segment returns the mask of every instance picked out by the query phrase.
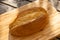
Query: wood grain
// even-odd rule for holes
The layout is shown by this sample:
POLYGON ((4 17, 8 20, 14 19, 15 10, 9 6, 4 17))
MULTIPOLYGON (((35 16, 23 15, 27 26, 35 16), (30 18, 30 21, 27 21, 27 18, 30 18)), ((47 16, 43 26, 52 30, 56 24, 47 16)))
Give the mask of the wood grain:
MULTIPOLYGON (((25 10, 30 9, 31 7, 34 8, 34 7, 41 7, 44 8, 48 13, 49 14, 49 22, 43 30, 33 35, 31 35, 26 37, 16 37, 16 36, 12 36, 12 35, 10 35, 10 39, 7 39, 8 38, 8 36, 6 36, 7 35, 9 34, 9 32, 6 32, 6 31, 9 31, 9 30, 4 31, 3 29, 0 29, 3 30, 5 33, 8 33, 5 35, 6 36, 6 40, 48 40, 60 34, 60 18, 59 18, 60 17, 60 14, 56 11, 56 9, 49 3, 48 0, 39 0, 31 3, 32 3, 28 4, 14 10, 7 12, 1 15, 0 15, 0 28, 2 27, 2 28, 6 27, 5 24, 7 25, 8 24, 8 27, 6 29, 10 29, 8 28, 10 23, 11 24, 16 19, 17 16, 21 12, 25 10), (8 22, 6 20, 8 20, 9 17, 9 21, 8 22), (3 24, 5 25, 3 26, 3 24), (13 20, 13 21, 10 20, 13 20), (7 15, 9 15, 7 16, 7 15), (26 8, 27 7, 27 8, 26 8), (3 26, 3 27, 2 26, 3 26)), ((0 32, 2 34, 0 37, 0 38, 2 37, 3 38, 3 40, 5 40, 3 36, 2 32, 0 32)))

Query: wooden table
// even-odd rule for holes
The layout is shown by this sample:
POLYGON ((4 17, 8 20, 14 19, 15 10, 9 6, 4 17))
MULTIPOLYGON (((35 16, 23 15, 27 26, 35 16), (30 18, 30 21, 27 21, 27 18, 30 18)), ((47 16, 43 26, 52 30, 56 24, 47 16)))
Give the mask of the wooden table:
MULTIPOLYGON (((6 29, 10 29, 8 28, 10 23, 13 22, 10 20, 14 20, 18 14, 19 13, 24 10, 28 9, 29 8, 38 7, 42 7, 43 8, 48 12, 49 16, 49 22, 43 30, 37 33, 27 37, 18 37, 10 35, 9 39, 8 39, 7 38, 9 37, 6 36, 7 35, 8 35, 8 32, 9 30, 6 30, 7 32, 5 32, 6 34, 5 36, 7 37, 5 38, 8 40, 49 40, 54 37, 60 34, 60 17, 59 19, 60 15, 56 10, 48 1, 49 0, 36 0, 36 1, 29 4, 23 6, 14 10, 7 12, 1 15, 0 16, 1 19, 0 20, 2 20, 0 23, 1 27, 0 25, 1 28, 2 24, 5 24, 1 22, 5 21, 6 23, 5 27, 6 26, 8 26, 6 29), (6 21, 2 19, 7 19, 5 20, 10 19, 9 21, 6 21), (8 18, 3 18, 6 17, 8 18), (26 7, 27 7, 27 8, 26 9, 26 7), (21 11, 18 11, 19 10, 21 11), (8 16, 7 17, 7 15, 8 15, 8 16), (8 24, 8 25, 7 25, 7 24, 8 24)), ((0 36, 4 39, 2 40, 6 40, 3 38, 3 36, 0 36)), ((4 26, 3 25, 3 27, 4 27, 4 26)), ((4 31, 4 30, 3 29, 3 31, 4 31)), ((3 34, 2 33, 2 35, 3 35, 3 34)))

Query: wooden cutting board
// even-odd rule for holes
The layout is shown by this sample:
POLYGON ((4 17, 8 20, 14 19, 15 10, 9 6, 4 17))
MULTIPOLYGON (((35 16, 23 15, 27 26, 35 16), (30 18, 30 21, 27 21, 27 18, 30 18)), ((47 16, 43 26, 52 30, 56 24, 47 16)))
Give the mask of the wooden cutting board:
POLYGON ((56 36, 60 34, 60 24, 59 26, 60 22, 59 24, 60 20, 60 17, 59 19, 60 15, 56 10, 48 1, 49 0, 36 0, 36 1, 23 6, 14 10, 12 10, 3 14, 0 15, 0 39, 3 40, 47 40, 51 39, 51 38, 56 36), (9 25, 17 18, 18 14, 25 10, 32 8, 34 8, 35 7, 41 7, 47 11, 49 18, 48 17, 49 21, 45 28, 39 32, 35 34, 25 37, 18 37, 10 35, 10 38, 8 38, 9 32, 9 25))

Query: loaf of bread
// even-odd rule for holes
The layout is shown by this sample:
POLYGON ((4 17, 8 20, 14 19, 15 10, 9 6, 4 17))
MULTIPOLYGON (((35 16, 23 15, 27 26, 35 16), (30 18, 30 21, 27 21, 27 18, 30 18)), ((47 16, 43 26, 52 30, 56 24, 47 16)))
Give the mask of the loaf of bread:
POLYGON ((18 14, 17 18, 15 20, 10 26, 10 33, 15 36, 23 36, 21 37, 25 36, 28 36, 36 33, 40 31, 45 27, 46 27, 46 25, 48 22, 48 15, 46 10, 40 7, 34 7, 36 8, 32 8, 24 11, 18 14))

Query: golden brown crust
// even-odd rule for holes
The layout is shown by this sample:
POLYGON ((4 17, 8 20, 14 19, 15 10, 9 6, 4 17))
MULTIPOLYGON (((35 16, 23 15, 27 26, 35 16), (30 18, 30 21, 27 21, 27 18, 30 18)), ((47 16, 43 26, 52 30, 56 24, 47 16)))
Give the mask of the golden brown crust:
POLYGON ((27 10, 26 10, 20 13, 16 19, 10 26, 10 30, 11 34, 15 35, 16 36, 27 36, 35 33, 39 31, 43 28, 45 27, 45 26, 48 22, 48 15, 46 11, 42 8, 32 8, 27 10))

